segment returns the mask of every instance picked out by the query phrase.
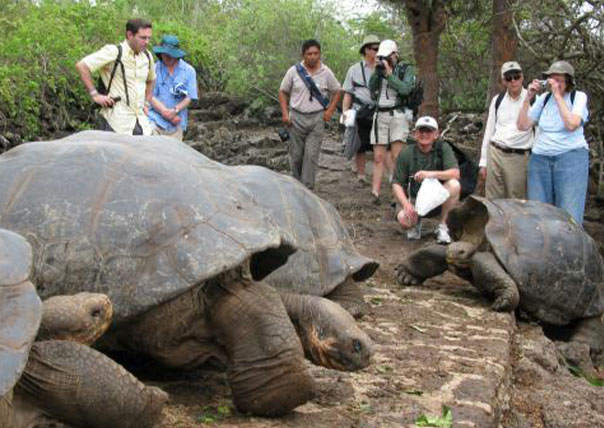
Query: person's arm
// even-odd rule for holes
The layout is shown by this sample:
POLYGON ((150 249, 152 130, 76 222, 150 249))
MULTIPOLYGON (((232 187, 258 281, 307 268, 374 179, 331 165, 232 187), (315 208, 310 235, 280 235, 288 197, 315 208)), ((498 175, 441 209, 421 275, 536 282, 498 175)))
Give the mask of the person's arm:
POLYGON ((114 105, 114 100, 109 96, 100 94, 95 87, 92 77, 92 74, 89 68, 83 61, 79 61, 75 66, 75 67, 79 74, 81 80, 92 99, 95 103, 103 107, 110 107, 114 105))
POLYGON ((331 118, 334 112, 341 97, 341 92, 342 91, 338 90, 334 92, 333 93, 331 97, 330 103, 324 113, 323 118, 325 122, 327 122, 332 119, 331 118))
POLYGON ((151 106, 153 95, 153 91, 155 83, 155 80, 147 80, 146 82, 145 97, 144 108, 143 110, 145 115, 148 115, 150 106, 151 106))
POLYGON ((279 92, 279 101, 282 114, 282 122, 287 126, 291 125, 291 121, 289 115, 289 109, 288 105, 289 101, 289 97, 287 93, 284 91, 280 89, 279 92))
POLYGON ((368 83, 369 88, 372 93, 376 93, 380 90, 381 84, 383 77, 383 70, 378 69, 377 65, 376 68, 374 72, 371 76, 368 83))
POLYGON ((482 181, 486 179, 487 154, 488 148, 492 137, 495 131, 495 120, 496 122, 495 106, 496 100, 498 96, 496 95, 492 100, 490 104, 485 132, 483 138, 481 149, 481 154, 479 162, 479 174, 482 181))
POLYGON ((582 117, 579 115, 573 113, 568 107, 564 99, 564 94, 561 90, 559 86, 557 81, 553 79, 548 79, 549 84, 554 98, 557 104, 559 112, 565 127, 570 132, 574 131, 581 126, 582 122, 582 117))
POLYGON ((343 97, 342 106, 342 111, 345 112, 351 108, 353 103, 353 97, 350 93, 346 92, 345 92, 343 97))
POLYGON ((430 171, 422 170, 417 172, 414 176, 414 181, 420 182, 427 178, 435 178, 441 181, 447 181, 453 179, 460 180, 460 172, 459 168, 451 168, 446 170, 440 171, 430 171))
POLYGON ((532 118, 530 118, 528 114, 529 112, 531 102, 539 90, 541 86, 540 80, 535 79, 528 85, 527 90, 527 94, 521 107, 518 117, 516 126, 519 130, 523 131, 527 131, 531 129, 535 124, 532 118))

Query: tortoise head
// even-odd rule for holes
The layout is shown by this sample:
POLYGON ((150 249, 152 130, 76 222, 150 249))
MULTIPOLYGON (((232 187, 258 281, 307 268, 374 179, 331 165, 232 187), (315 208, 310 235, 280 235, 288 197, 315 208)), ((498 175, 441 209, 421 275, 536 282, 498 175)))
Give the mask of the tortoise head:
POLYGON ((372 342, 368 335, 359 328, 351 314, 338 304, 327 299, 315 296, 289 295, 282 295, 283 300, 301 341, 306 357, 316 364, 333 369, 344 371, 356 371, 368 366, 372 353, 372 342))
POLYGON ((89 345, 95 342, 107 329, 111 322, 113 314, 112 304, 107 296, 103 294, 83 292, 73 295, 55 296, 43 301, 43 317, 37 339, 42 340, 54 339, 71 341, 89 345))
POLYGON ((447 248, 446 253, 446 259, 448 264, 457 267, 463 268, 467 268, 469 264, 471 258, 477 250, 478 246, 471 242, 461 241, 451 243, 447 248))

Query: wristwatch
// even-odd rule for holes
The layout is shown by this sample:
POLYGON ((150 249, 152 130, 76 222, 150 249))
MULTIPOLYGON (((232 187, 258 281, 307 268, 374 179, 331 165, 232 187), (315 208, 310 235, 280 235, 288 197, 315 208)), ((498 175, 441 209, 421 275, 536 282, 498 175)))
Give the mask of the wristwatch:
POLYGON ((173 109, 175 113, 175 114, 179 114, 180 111, 179 110, 177 107, 174 107, 173 109))

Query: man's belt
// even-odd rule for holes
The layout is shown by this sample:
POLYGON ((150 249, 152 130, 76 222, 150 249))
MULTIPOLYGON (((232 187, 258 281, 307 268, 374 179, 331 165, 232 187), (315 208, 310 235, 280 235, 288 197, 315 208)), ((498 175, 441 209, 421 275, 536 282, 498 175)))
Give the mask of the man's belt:
POLYGON ((504 153, 510 154, 514 154, 523 155, 531 152, 531 148, 525 149, 517 149, 505 147, 493 141, 491 141, 491 145, 497 149, 504 153))
POLYGON ((399 106, 393 106, 391 107, 378 107, 377 110, 379 112, 388 112, 396 110, 400 110, 402 108, 399 106))

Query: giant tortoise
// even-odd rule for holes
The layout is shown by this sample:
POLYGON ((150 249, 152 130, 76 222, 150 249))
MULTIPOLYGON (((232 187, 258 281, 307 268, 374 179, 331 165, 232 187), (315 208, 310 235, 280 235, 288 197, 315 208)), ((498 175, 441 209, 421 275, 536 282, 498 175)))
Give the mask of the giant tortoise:
MULTIPOLYGON (((227 167, 210 160, 185 145, 168 138, 141 138, 101 132, 85 132, 57 141, 24 144, 0 156, 0 225, 25 235, 34 250, 33 278, 42 297, 90 290, 107 294, 114 305, 114 324, 103 338, 104 346, 144 353, 172 367, 192 368, 213 357, 225 362, 234 403, 240 410, 262 415, 283 414, 312 397, 313 383, 303 360, 304 352, 316 363, 349 370, 365 367, 369 361, 371 342, 342 307, 318 296, 302 296, 303 286, 288 287, 281 295, 261 280, 287 262, 297 243, 258 200, 254 191, 242 183, 241 167, 227 167)), ((350 249, 358 260, 343 267, 344 279, 366 277, 375 271, 375 263, 350 249)), ((315 277, 331 272, 337 259, 324 258, 322 263, 295 268, 300 281, 307 281, 304 269, 319 269, 315 277)))
POLYGON ((86 346, 93 342, 108 328, 113 310, 106 295, 82 292, 71 296, 55 296, 41 303, 33 285, 28 279, 32 260, 31 250, 27 241, 17 234, 0 229, 0 368, 0 428, 29 428, 49 419, 57 419, 76 427, 109 428, 152 427, 157 422, 167 395, 156 387, 147 387, 106 356, 86 346))
POLYGON ((522 316, 551 325, 561 326, 579 320, 573 337, 588 343, 594 352, 601 352, 604 347, 604 330, 600 317, 604 311, 604 265, 596 243, 563 209, 535 201, 504 199, 490 200, 472 196, 450 213, 447 222, 455 242, 447 247, 435 245, 424 247, 412 253, 396 268, 398 282, 402 284, 415 284, 443 272, 451 265, 459 274, 468 278, 479 289, 494 299, 492 306, 496 311, 512 311, 518 308, 522 316))

